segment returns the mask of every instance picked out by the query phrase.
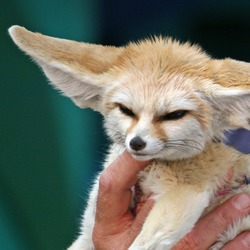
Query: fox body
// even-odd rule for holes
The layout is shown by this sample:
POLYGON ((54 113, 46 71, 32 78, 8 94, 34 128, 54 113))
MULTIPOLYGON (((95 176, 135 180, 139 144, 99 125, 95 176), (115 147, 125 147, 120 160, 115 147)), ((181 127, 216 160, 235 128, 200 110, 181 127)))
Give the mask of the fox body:
MULTIPOLYGON (((69 97, 81 108, 90 108, 103 114, 106 132, 113 142, 103 168, 105 168, 126 149, 136 160, 152 160, 151 164, 139 174, 139 182, 144 194, 152 193, 156 203, 148 216, 140 233, 129 249, 171 249, 186 233, 190 231, 197 220, 210 209, 239 191, 250 193, 250 187, 244 186, 227 195, 215 197, 217 192, 224 187, 230 188, 239 187, 239 179, 250 174, 250 157, 239 152, 221 143, 225 130, 235 129, 240 127, 250 129, 250 64, 230 59, 216 60, 211 58, 197 46, 186 43, 182 44, 169 38, 159 37, 144 40, 121 47, 104 46, 84 43, 49 37, 28 31, 24 27, 14 26, 8 30, 15 43, 39 64, 53 85, 65 95, 69 97), (229 171, 233 174, 231 179, 226 178, 229 171)), ((70 249, 80 249, 89 250, 94 249, 92 240, 98 184, 98 176, 90 194, 88 204, 83 217, 82 230, 79 237, 70 249)), ((237 222, 219 238, 217 243, 210 249, 219 249, 240 232, 250 228, 250 217, 248 216, 237 222)))

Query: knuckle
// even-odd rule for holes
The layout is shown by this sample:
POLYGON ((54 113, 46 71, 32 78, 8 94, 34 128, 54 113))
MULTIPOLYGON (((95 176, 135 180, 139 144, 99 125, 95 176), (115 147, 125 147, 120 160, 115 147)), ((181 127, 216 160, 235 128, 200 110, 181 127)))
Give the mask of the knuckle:
POLYGON ((209 219, 211 220, 207 221, 207 222, 205 230, 207 232, 213 232, 215 229, 219 231, 222 231, 227 228, 228 225, 230 225, 231 219, 228 214, 222 214, 215 217, 209 219))
POLYGON ((106 249, 105 246, 108 245, 109 240, 107 235, 105 233, 102 226, 101 226, 97 223, 95 223, 92 234, 92 241, 95 247, 95 249, 106 249))
POLYGON ((99 179, 99 190, 103 192, 110 192, 112 191, 114 186, 115 186, 115 179, 112 173, 107 168, 101 175, 99 179))
POLYGON ((217 211, 217 216, 215 217, 210 220, 210 223, 208 223, 208 227, 211 227, 208 229, 212 230, 212 228, 220 228, 221 230, 225 230, 228 226, 241 216, 241 214, 237 211, 235 211, 231 209, 225 209, 217 211))
POLYGON ((174 248, 174 250, 196 250, 201 249, 201 245, 199 239, 200 238, 195 237, 195 235, 191 233, 188 233, 174 248))
POLYGON ((191 249, 193 250, 200 249, 200 245, 201 245, 198 237, 195 237, 194 234, 190 234, 192 233, 188 234, 187 235, 184 239, 186 238, 186 242, 185 240, 186 245, 186 249, 189 250, 187 249, 191 250, 191 249))
POLYGON ((96 225, 93 230, 92 236, 92 240, 94 245, 97 250, 98 248, 101 244, 100 245, 100 241, 102 242, 101 238, 102 239, 99 234, 97 228, 96 230, 96 225))

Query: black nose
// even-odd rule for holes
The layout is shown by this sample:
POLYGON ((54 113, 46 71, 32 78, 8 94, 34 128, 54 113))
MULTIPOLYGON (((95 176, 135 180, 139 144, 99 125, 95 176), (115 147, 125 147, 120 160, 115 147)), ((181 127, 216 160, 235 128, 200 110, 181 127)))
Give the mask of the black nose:
POLYGON ((130 142, 130 146, 133 150, 138 151, 139 151, 145 148, 146 146, 146 142, 144 140, 143 141, 141 137, 137 136, 133 138, 130 142))

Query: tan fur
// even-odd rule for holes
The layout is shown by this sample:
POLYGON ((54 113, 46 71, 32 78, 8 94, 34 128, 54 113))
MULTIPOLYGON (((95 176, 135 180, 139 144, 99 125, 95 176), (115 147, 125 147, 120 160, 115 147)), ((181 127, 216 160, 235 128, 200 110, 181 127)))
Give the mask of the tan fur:
MULTIPOLYGON (((215 197, 215 193, 226 185, 228 189, 239 185, 237 179, 250 174, 250 157, 217 142, 223 138, 224 131, 240 127, 250 129, 250 67, 248 63, 236 61, 231 59, 215 60, 211 58, 197 46, 188 43, 182 44, 170 38, 156 37, 129 44, 123 47, 113 47, 76 42, 44 36, 14 25, 9 31, 15 43, 41 66, 51 83, 82 108, 89 107, 102 113, 105 119, 104 125, 107 133, 113 142, 105 163, 104 169, 126 149, 138 160, 152 160, 152 164, 139 174, 139 182, 145 194, 153 193, 156 202, 143 227, 130 249, 170 249, 189 231, 200 217, 236 192, 220 197, 215 197), (139 149, 131 146, 131 140, 138 137, 145 143, 145 147, 139 149), (184 110, 184 115, 170 120, 168 116, 184 110), (131 110, 133 115, 122 112, 120 105, 131 110), (232 180, 227 180, 227 173, 232 171, 232 180)), ((89 250, 93 249, 92 236, 94 222, 95 204, 98 191, 98 177, 90 195, 88 205, 83 218, 83 227, 80 236, 70 249, 80 249, 89 250)), ((250 229, 250 217, 248 216, 231 226, 211 249, 219 249, 244 229, 250 229)), ((250 189, 247 185, 242 190, 250 194, 250 189)))

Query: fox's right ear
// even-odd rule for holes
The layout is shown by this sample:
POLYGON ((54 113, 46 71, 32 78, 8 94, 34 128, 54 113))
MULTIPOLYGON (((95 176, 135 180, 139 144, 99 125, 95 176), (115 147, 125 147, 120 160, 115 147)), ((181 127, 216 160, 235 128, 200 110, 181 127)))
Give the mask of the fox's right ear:
POLYGON ((70 97, 76 104, 78 106, 82 108, 88 107, 101 112, 101 109, 99 103, 103 88, 108 81, 108 75, 107 73, 117 60, 119 56, 123 52, 123 48, 90 44, 78 42, 62 39, 54 38, 31 32, 20 26, 13 26, 9 29, 9 33, 16 45, 35 60, 42 68, 47 76, 54 86, 62 92, 66 96, 70 97))

